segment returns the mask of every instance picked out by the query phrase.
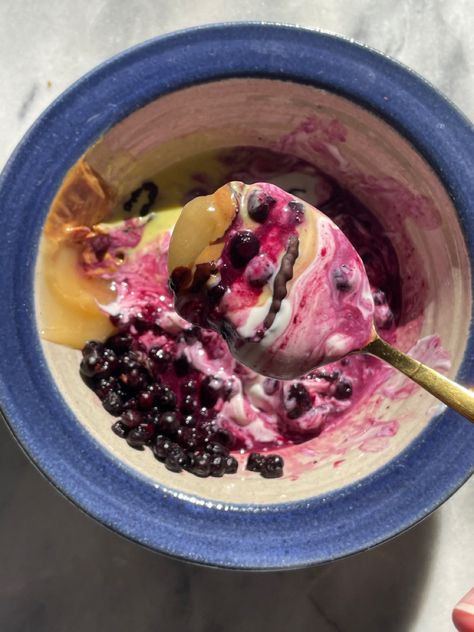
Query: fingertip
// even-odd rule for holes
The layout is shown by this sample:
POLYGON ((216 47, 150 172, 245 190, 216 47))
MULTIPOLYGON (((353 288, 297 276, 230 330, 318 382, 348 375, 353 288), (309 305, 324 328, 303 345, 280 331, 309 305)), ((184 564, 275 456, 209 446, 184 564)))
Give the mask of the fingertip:
POLYGON ((463 596, 453 609, 452 620, 456 628, 460 632, 474 632, 474 586, 467 594, 463 596))

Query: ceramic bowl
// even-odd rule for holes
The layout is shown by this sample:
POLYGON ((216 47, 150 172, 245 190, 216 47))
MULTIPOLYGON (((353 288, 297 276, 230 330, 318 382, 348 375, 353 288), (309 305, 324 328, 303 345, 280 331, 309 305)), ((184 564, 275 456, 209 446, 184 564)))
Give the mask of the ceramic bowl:
POLYGON ((123 53, 92 71, 67 90, 33 125, 10 160, 0 180, 2 249, 0 393, 4 414, 19 443, 54 485, 85 511, 118 532, 153 549, 196 562, 227 567, 261 569, 297 567, 331 560, 365 549, 394 536, 426 516, 465 481, 473 469, 474 427, 417 388, 395 398, 382 391, 370 397, 353 423, 338 438, 339 453, 312 464, 311 444, 290 450, 285 478, 269 481, 245 473, 219 479, 200 479, 188 474, 174 475, 155 462, 150 451, 136 452, 110 432, 110 419, 78 378, 78 352, 39 340, 36 306, 41 297, 41 271, 36 265, 42 227, 52 200, 67 171, 86 151, 89 162, 111 183, 128 191, 148 168, 156 171, 199 151, 247 144, 275 149, 301 157, 323 169, 367 204, 387 230, 398 253, 403 284, 403 304, 398 345, 407 350, 422 336, 438 333, 452 361, 448 374, 468 384, 474 381, 471 262, 474 245, 474 134, 469 124, 454 107, 419 77, 381 54, 331 35, 292 27, 263 24, 228 24, 193 29, 153 40, 123 53))

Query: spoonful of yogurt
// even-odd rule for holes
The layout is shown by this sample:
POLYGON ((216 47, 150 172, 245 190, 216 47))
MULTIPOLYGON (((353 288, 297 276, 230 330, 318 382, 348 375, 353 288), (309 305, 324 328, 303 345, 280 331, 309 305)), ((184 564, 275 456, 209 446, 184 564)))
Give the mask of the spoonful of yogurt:
POLYGON ((474 393, 394 348, 379 337, 374 324, 374 304, 365 268, 357 252, 341 230, 322 212, 270 183, 246 184, 231 181, 211 195, 193 199, 183 208, 171 238, 168 263, 171 287, 175 295, 175 308, 181 316, 194 324, 216 330, 225 338, 233 355, 242 363, 257 372, 278 379, 294 379, 322 365, 336 361, 351 353, 370 353, 388 362, 445 403, 473 421, 474 417, 474 393))

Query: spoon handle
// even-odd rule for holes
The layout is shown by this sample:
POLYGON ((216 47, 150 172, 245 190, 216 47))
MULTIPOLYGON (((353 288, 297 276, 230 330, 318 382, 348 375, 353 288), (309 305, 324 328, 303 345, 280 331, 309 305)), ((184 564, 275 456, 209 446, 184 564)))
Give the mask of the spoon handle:
POLYGON ((452 381, 446 377, 404 353, 396 349, 377 336, 374 340, 364 347, 363 351, 382 359, 400 371, 448 406, 458 412, 470 421, 474 423, 474 392, 452 381))

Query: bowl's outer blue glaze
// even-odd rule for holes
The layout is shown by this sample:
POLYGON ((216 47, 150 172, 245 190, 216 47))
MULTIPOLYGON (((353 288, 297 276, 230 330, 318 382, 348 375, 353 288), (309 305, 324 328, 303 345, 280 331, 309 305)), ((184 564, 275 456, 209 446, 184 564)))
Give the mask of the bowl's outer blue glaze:
MULTIPOLYGON (((40 346, 34 314, 33 277, 38 241, 48 208, 64 174, 96 138, 128 114, 161 95, 189 85, 226 77, 247 76, 286 79, 322 87, 346 96, 372 110, 403 133, 436 170, 457 207, 470 253, 474 253, 474 133, 468 122, 430 86, 408 70, 372 50, 326 34, 285 26, 254 24, 232 24, 193 29, 153 40, 130 50, 101 65, 72 86, 33 125, 6 166, 0 181, 1 286, 0 291, 0 397, 11 429, 34 462, 58 488, 84 510, 114 530, 154 549, 205 564, 262 569, 296 567, 333 559, 368 548, 401 532, 428 514, 459 487, 474 469, 474 427, 451 410, 443 413, 398 457, 369 477, 333 493, 302 502, 265 506, 220 506, 197 499, 188 499, 152 485, 103 450, 75 420, 53 383, 40 346)), ((474 338, 471 332, 459 379, 474 382, 474 338)))

